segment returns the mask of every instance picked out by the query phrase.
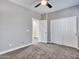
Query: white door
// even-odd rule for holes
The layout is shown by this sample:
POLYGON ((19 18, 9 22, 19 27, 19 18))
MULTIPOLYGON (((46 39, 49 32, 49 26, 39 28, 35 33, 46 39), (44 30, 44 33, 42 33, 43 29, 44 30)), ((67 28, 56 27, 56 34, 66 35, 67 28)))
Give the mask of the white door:
POLYGON ((40 42, 47 42, 47 20, 40 20, 40 31, 39 29, 40 33, 40 42))
POLYGON ((78 43, 77 39, 78 41, 77 37, 76 33, 77 35, 77 21, 76 16, 74 17, 63 18, 61 19, 51 20, 51 41, 55 43, 69 46, 74 47, 78 48, 77 47, 77 41, 78 43))

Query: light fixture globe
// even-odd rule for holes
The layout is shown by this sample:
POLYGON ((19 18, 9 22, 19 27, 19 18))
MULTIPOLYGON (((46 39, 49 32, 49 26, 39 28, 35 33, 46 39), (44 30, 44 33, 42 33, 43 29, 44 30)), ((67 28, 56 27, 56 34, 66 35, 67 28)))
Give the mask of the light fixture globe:
POLYGON ((42 5, 46 6, 48 1, 46 0, 42 0, 41 2, 41 6, 42 5))

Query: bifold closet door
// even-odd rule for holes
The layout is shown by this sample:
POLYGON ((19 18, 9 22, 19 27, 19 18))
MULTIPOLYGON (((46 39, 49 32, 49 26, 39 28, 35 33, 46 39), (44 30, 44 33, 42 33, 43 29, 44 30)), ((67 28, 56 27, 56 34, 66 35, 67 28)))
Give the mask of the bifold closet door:
POLYGON ((76 16, 74 17, 63 18, 61 19, 51 20, 51 41, 58 44, 65 45, 73 47, 76 47, 77 49, 77 44, 78 42, 77 39, 78 41, 77 36, 77 17, 76 16))

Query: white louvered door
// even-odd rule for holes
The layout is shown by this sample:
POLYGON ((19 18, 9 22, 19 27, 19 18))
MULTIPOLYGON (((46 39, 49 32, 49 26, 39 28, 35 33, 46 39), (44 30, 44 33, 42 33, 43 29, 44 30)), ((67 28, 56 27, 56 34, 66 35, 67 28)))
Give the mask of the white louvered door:
POLYGON ((55 43, 68 46, 75 47, 77 48, 78 46, 76 45, 78 45, 77 32, 77 17, 75 16, 73 17, 69 17, 60 19, 52 20, 51 21, 51 41, 55 43))

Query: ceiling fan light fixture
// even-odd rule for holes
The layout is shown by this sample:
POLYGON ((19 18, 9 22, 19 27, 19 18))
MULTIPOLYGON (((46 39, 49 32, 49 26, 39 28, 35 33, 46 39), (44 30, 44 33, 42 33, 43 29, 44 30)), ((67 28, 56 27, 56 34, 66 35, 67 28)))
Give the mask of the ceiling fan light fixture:
POLYGON ((41 0, 41 2, 36 5, 35 8, 36 8, 41 5, 46 6, 50 8, 52 8, 52 6, 48 1, 50 0, 41 0))
POLYGON ((42 5, 46 6, 48 2, 47 0, 43 0, 41 1, 41 5, 42 5))

